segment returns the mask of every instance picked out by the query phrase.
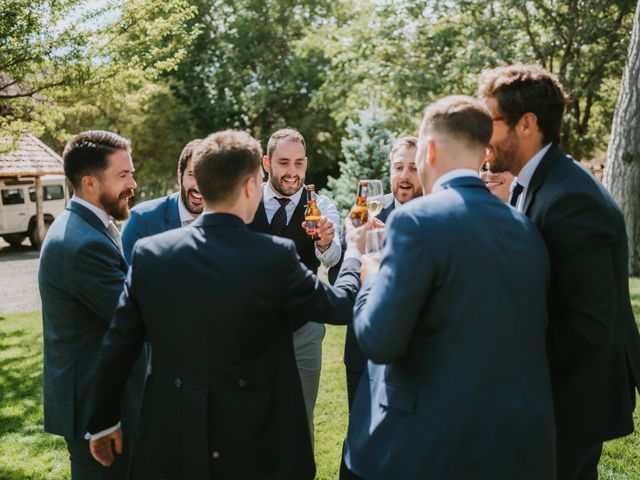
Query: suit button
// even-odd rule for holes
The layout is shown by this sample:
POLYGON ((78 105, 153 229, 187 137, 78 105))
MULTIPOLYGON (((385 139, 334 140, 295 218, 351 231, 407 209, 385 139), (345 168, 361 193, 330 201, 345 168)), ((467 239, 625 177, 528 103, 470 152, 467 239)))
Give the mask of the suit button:
POLYGON ((212 454, 212 456, 214 459, 218 459, 220 457, 220 453, 218 451, 214 451, 212 454))
POLYGON ((245 387, 247 383, 246 380, 245 380, 241 378, 242 379, 239 379, 237 383, 238 383, 239 387, 243 388, 244 387, 245 387))
POLYGON ((174 384, 176 388, 180 388, 182 384, 181 380, 180 378, 176 378, 174 382, 174 384))

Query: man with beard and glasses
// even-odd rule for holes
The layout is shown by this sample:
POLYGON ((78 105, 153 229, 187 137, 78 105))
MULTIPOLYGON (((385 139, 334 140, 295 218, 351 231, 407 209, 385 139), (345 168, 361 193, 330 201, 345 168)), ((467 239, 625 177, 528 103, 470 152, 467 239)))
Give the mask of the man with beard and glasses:
POLYGON ((63 154, 65 174, 76 192, 66 210, 52 224, 45 239, 40 256, 39 285, 42 304, 44 348, 43 385, 45 431, 65 438, 70 457, 72 479, 126 479, 129 475, 133 438, 136 430, 144 377, 144 361, 140 358, 128 378, 128 385, 120 400, 120 408, 123 413, 122 426, 125 433, 124 451, 111 470, 106 470, 91 457, 85 431, 89 416, 90 387, 97 367, 101 341, 109 326, 124 286, 128 265, 123 255, 120 235, 112 220, 123 220, 129 217, 128 201, 136 192, 129 141, 111 132, 87 131, 76 136, 66 147, 63 154))
MULTIPOLYGON (((343 249, 335 235, 335 230, 340 223, 338 211, 328 198, 322 195, 317 195, 317 202, 321 215, 317 230, 318 241, 308 237, 303 227, 305 206, 307 202, 307 189, 304 184, 307 165, 306 146, 303 136, 296 130, 287 128, 276 131, 268 140, 267 155, 263 155, 262 164, 264 169, 268 174, 268 180, 263 186, 263 199, 249 228, 255 231, 288 238, 294 241, 301 261, 316 274, 320 263, 328 268, 338 263, 343 249)), ((302 385, 310 432, 313 437, 313 414, 318 392, 322 359, 322 343, 325 333, 325 327, 322 323, 308 322, 294 333, 294 345, 297 363, 302 385)))
POLYGON ((129 262, 132 249, 136 241, 142 238, 184 226, 188 225, 198 218, 203 209, 202 198, 198 189, 193 172, 191 157, 194 149, 201 142, 199 138, 188 143, 180 153, 177 175, 180 191, 167 196, 141 203, 132 208, 131 217, 123 226, 122 237, 125 259, 129 262))
MULTIPOLYGON (((558 480, 595 479, 604 441, 628 435, 633 431, 634 390, 640 383, 640 341, 630 302, 628 279, 628 250, 625 223, 619 207, 600 182, 559 148, 562 120, 566 99, 562 86, 554 75, 537 65, 513 65, 484 71, 480 78, 479 92, 492 116, 493 126, 489 158, 492 172, 508 171, 515 176, 509 203, 532 220, 540 230, 548 248, 551 262, 551 286, 548 299, 549 322, 547 345, 557 428, 557 476, 558 480)), ((524 257, 513 258, 514 269, 519 269, 524 257)))

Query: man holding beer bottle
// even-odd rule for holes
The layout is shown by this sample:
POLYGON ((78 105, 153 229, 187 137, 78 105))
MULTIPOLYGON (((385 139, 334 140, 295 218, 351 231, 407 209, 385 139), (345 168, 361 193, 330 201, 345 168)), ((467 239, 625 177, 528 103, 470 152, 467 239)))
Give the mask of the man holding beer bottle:
MULTIPOLYGON (((308 225, 304 222, 306 206, 312 199, 308 188, 304 184, 307 165, 306 146, 303 136, 296 130, 287 128, 276 131, 268 140, 267 153, 263 158, 263 167, 269 176, 263 187, 263 199, 249 228, 255 231, 285 237, 294 241, 301 260, 309 269, 316 273, 321 262, 327 269, 337 264, 340 260, 342 248, 335 234, 340 218, 336 207, 327 197, 313 193, 316 205, 320 212, 320 217, 315 225, 308 225)), ((325 332, 324 324, 309 321, 294 333, 294 346, 303 392, 310 431, 313 438, 313 414, 319 386, 322 357, 322 342, 325 332)))

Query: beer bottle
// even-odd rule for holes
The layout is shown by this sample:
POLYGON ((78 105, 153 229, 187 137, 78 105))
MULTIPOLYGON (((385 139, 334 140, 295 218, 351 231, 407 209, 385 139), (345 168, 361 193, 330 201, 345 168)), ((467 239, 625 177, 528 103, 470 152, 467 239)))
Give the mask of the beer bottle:
POLYGON ((367 199, 367 187, 368 185, 366 180, 360 180, 359 183, 356 201, 355 205, 352 209, 350 214, 352 223, 356 228, 368 222, 368 211, 366 203, 367 199))
POLYGON ((307 203, 304 216, 306 224, 306 233, 314 241, 319 239, 317 232, 317 224, 321 217, 321 213, 317 205, 317 199, 314 185, 307 185, 308 196, 307 199, 307 203))

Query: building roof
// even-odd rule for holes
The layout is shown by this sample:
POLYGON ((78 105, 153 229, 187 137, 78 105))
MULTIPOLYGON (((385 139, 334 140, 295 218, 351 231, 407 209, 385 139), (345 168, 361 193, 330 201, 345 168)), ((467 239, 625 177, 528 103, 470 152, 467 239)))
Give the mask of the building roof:
MULTIPOLYGON (((36 137, 29 133, 23 133, 16 143, 15 149, 6 153, 0 153, 0 177, 9 176, 38 176, 64 173, 62 157, 55 152, 36 137)), ((0 144, 8 142, 10 140, 0 138, 0 144)))

